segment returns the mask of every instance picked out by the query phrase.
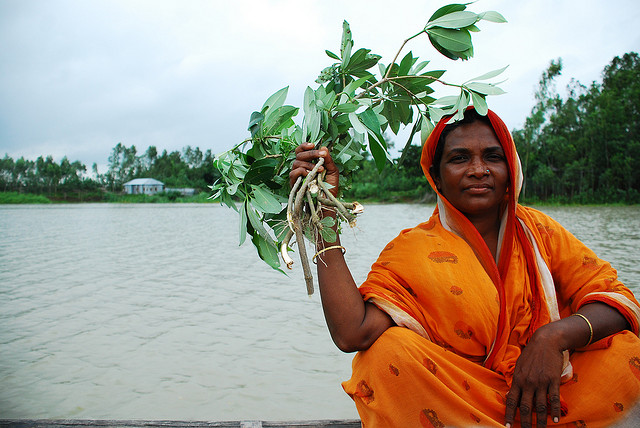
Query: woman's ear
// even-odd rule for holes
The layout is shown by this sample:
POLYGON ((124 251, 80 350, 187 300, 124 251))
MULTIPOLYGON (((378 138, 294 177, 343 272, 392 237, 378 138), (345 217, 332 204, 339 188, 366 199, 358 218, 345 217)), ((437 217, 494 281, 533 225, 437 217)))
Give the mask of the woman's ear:
POLYGON ((429 174, 430 172, 431 177, 435 184, 438 191, 440 191, 440 179, 435 174, 433 166, 432 165, 429 169, 429 174))

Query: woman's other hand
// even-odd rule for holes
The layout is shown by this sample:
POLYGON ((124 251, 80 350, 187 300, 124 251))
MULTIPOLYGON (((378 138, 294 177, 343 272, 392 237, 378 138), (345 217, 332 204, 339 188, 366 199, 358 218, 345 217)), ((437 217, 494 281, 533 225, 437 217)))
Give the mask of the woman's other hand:
POLYGON ((520 408, 521 425, 526 428, 532 426, 532 415, 536 412, 538 428, 546 426, 548 405, 552 419, 557 422, 561 415, 561 406, 559 390, 563 365, 563 351, 577 349, 621 331, 630 329, 630 325, 624 316, 614 308, 601 302, 594 302, 582 306, 579 312, 585 319, 575 316, 569 316, 540 327, 534 334, 517 361, 515 367, 512 386, 508 394, 505 418, 506 424, 513 426, 517 408, 520 408))
POLYGON ((313 143, 303 143, 295 149, 296 158, 293 162, 290 174, 290 183, 292 188, 299 176, 305 177, 315 167, 315 161, 320 158, 324 158, 324 164, 317 170, 320 172, 326 171, 323 181, 332 186, 331 193, 336 197, 338 193, 339 179, 339 172, 329 153, 329 151, 325 146, 315 150, 313 143))
POLYGON ((517 361, 515 367, 512 386, 507 396, 505 420, 507 426, 513 426, 516 410, 520 409, 520 421, 523 428, 531 427, 534 413, 536 416, 536 427, 547 427, 547 414, 550 414, 554 423, 558 421, 561 415, 560 387, 563 364, 563 351, 559 336, 553 332, 553 323, 539 328, 534 334, 517 361))

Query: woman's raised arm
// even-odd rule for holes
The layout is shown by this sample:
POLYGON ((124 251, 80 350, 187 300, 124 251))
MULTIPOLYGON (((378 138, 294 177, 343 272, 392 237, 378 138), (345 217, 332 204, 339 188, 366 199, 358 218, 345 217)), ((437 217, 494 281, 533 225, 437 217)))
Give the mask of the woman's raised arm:
MULTIPOLYGON (((364 302, 343 256, 338 235, 338 241, 329 243, 318 238, 316 252, 325 249, 317 258, 317 273, 324 314, 333 341, 343 352, 351 352, 368 349, 385 330, 395 324, 387 314, 371 303, 364 302)), ((301 176, 305 176, 313 169, 315 161, 319 158, 324 158, 324 165, 320 167, 319 172, 326 171, 324 181, 332 186, 331 192, 336 196, 339 188, 339 172, 326 147, 315 149, 313 144, 305 143, 296 148, 296 159, 293 163, 289 179, 292 184, 301 176)), ((322 216, 332 216, 335 220, 336 212, 329 208, 322 209, 322 216)))

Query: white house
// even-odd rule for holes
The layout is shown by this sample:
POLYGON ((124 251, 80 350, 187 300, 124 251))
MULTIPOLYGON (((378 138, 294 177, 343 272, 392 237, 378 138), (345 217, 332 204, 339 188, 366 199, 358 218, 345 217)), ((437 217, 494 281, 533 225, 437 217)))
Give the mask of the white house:
POLYGON ((126 194, 141 194, 152 195, 164 191, 164 183, 161 182, 152 178, 138 178, 127 182, 123 184, 126 194))

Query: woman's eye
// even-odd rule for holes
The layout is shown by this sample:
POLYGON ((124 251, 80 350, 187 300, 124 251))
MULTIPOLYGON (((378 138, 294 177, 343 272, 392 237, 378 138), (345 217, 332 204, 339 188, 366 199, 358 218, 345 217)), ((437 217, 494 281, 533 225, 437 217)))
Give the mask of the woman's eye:
POLYGON ((449 161, 453 163, 457 163, 464 162, 466 159, 466 157, 461 155, 459 155, 451 157, 449 161))
POLYGON ((504 161, 504 157, 502 155, 498 154, 491 154, 487 156, 487 159, 490 161, 496 162, 500 161, 504 161))

